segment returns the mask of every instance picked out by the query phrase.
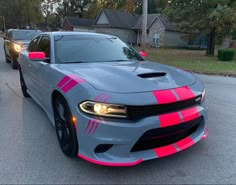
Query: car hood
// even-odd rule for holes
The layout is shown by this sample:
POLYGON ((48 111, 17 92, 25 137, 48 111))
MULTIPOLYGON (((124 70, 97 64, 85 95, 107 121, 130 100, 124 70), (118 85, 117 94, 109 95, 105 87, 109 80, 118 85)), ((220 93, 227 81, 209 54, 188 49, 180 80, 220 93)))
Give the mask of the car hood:
POLYGON ((30 40, 17 40, 14 42, 21 44, 25 46, 29 44, 30 42, 30 40))
POLYGON ((93 63, 71 64, 61 64, 60 66, 61 70, 65 70, 66 73, 72 74, 76 74, 83 78, 95 88, 99 90, 120 93, 134 93, 143 92, 173 88, 184 86, 188 86, 196 82, 196 76, 192 74, 182 70, 168 66, 152 62, 147 61, 143 61, 139 62, 133 61, 134 62, 98 63, 93 63))

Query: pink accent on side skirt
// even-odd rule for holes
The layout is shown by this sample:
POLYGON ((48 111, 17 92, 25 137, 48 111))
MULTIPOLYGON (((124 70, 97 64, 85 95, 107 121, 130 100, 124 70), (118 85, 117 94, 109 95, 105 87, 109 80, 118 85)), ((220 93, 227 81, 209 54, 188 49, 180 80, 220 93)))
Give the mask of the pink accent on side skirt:
POLYGON ((87 161, 98 165, 107 166, 119 167, 126 166, 134 166, 144 161, 141 159, 139 159, 133 162, 120 162, 116 163, 110 162, 105 162, 92 159, 91 159, 87 157, 82 155, 83 154, 78 154, 78 158, 79 157, 87 161))

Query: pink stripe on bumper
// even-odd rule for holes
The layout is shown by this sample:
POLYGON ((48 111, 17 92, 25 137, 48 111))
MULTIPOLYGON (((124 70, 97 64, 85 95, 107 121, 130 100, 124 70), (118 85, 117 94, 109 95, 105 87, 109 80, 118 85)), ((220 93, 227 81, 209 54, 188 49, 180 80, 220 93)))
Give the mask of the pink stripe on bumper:
POLYGON ((195 144, 195 143, 192 138, 188 137, 184 139, 175 143, 176 145, 180 150, 184 150, 190 147, 195 144))
POLYGON ((184 122, 187 122, 195 119, 199 117, 200 116, 199 113, 198 109, 195 107, 193 108, 191 108, 181 111, 181 113, 183 117, 184 122))
POLYGON ((166 156, 171 155, 177 152, 176 148, 172 145, 166 145, 168 146, 164 146, 159 148, 154 149, 154 151, 158 157, 159 158, 166 156))
POLYGON ((129 166, 134 166, 142 162, 144 161, 141 159, 137 160, 133 162, 119 162, 115 163, 111 162, 105 162, 92 159, 91 159, 87 157, 82 155, 83 154, 78 154, 78 158, 79 157, 89 162, 100 165, 105 166, 111 166, 115 167, 116 165, 116 167, 129 166))
POLYGON ((179 114, 176 112, 173 113, 165 114, 159 116, 160 124, 160 128, 172 126, 178 124, 182 123, 181 122, 181 120, 179 114))

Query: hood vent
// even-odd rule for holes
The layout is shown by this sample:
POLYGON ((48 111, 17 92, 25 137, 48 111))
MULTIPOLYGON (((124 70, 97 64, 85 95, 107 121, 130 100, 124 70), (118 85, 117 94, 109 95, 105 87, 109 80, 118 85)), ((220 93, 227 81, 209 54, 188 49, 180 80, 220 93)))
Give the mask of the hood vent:
POLYGON ((166 75, 166 73, 164 72, 160 72, 156 73, 151 73, 139 74, 138 76, 142 78, 149 78, 162 77, 166 75))

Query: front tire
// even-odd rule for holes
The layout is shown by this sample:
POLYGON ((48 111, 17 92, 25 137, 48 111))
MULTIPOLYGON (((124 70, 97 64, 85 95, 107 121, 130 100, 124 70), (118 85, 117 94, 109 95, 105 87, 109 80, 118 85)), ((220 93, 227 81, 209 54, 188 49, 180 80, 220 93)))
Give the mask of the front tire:
POLYGON ((6 51, 5 53, 5 59, 6 63, 10 63, 11 62, 7 57, 6 51))
POLYGON ((21 69, 19 67, 20 81, 22 93, 24 97, 29 98, 30 96, 27 91, 27 87, 25 83, 21 69))
POLYGON ((12 69, 18 69, 18 64, 17 59, 16 59, 13 57, 11 57, 11 63, 12 69))
POLYGON ((59 144, 61 149, 64 154, 70 157, 74 157, 77 155, 78 151, 78 145, 76 133, 74 125, 72 121, 72 115, 69 107, 68 104, 64 98, 60 95, 56 97, 53 105, 54 109, 55 125, 57 137, 59 144))

